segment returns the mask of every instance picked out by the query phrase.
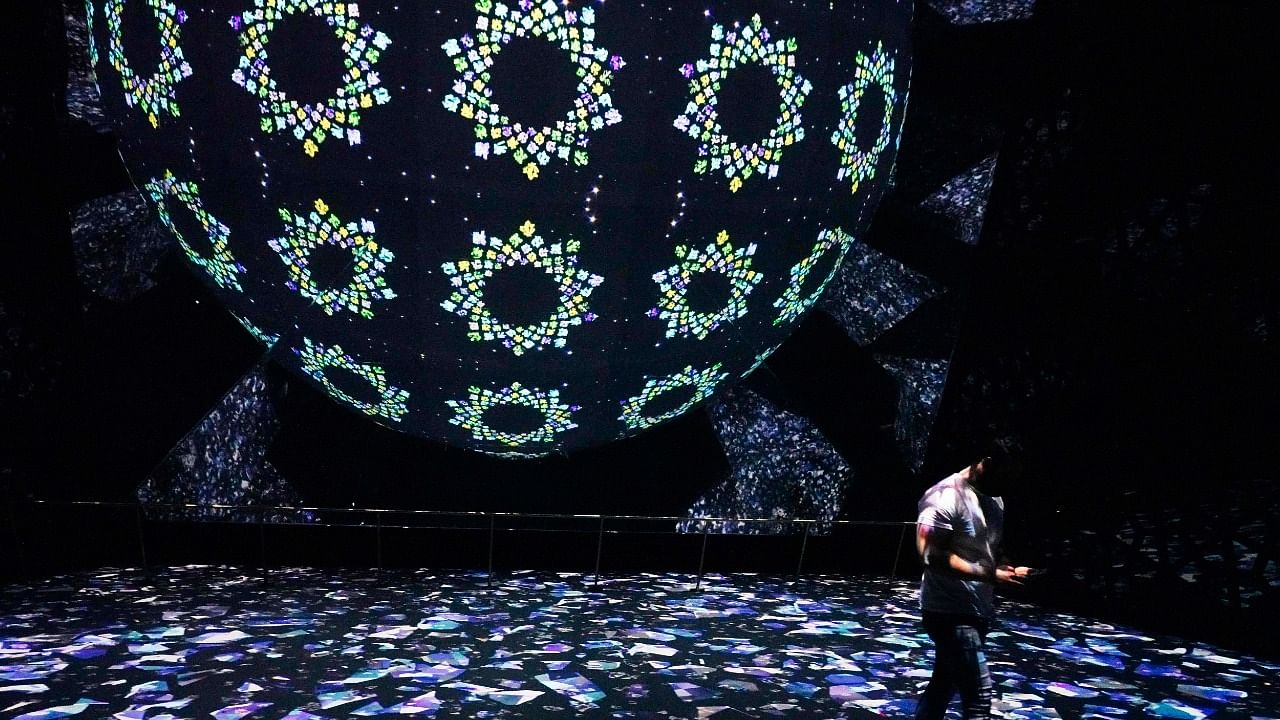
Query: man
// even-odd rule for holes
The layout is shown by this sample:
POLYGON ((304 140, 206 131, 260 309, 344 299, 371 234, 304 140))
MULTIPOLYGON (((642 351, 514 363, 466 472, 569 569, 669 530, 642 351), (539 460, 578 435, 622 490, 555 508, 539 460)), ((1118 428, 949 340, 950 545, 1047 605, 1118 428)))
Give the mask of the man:
POLYGON ((916 712, 917 720, 941 720, 955 691, 961 694, 964 718, 990 718, 992 683, 983 651, 984 639, 995 617, 993 598, 995 584, 1020 585, 1032 569, 999 563, 1003 526, 1004 504, 1001 495, 1007 483, 1016 477, 1018 468, 1006 452, 994 452, 933 486, 920 499, 917 529, 917 548, 924 565, 920 597, 924 628, 935 645, 935 666, 930 682, 921 697, 916 712))

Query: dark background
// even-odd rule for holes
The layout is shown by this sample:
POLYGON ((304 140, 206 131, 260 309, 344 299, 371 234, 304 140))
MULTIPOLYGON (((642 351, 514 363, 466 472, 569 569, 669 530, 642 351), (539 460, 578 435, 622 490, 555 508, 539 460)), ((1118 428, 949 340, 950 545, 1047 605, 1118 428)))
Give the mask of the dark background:
MULTIPOLYGON (((954 278, 964 297, 951 314, 914 320, 891 340, 909 345, 932 325, 955 331, 952 364, 923 465, 918 473, 885 435, 897 411, 894 387, 830 318, 815 312, 750 383, 817 423, 862 479, 846 496, 842 517, 909 521, 922 488, 963 464, 991 437, 1015 438, 1025 450, 1027 476, 1007 499, 1013 557, 1051 570, 1027 595, 1042 602, 1261 651, 1274 648, 1278 605, 1277 378, 1276 151, 1262 109, 1275 93, 1263 74, 1272 18, 1253 4, 1171 3, 1158 7, 1042 0, 1029 20, 953 25, 926 3, 917 8, 915 71, 895 190, 882 203, 867 243, 932 276, 954 278), (991 152, 999 155, 981 239, 976 246, 950 242, 918 206, 938 186, 991 152)), ((125 500, 196 421, 259 359, 259 348, 169 252, 150 276, 154 286, 122 304, 90 291, 77 275, 67 213, 85 200, 128 189, 111 137, 66 114, 63 16, 52 4, 19 3, 5 57, 0 123, 4 187, 0 391, 5 430, 0 458, 6 517, 5 573, 40 574, 71 566, 139 562, 134 512, 31 506, 29 498, 125 500)), ((386 431, 342 410, 300 382, 283 382, 279 431, 267 457, 313 505, 679 515, 727 466, 707 416, 694 414, 631 440, 525 466, 490 460, 386 431)), ((370 530, 146 523, 150 563, 202 560, 370 564, 374 553, 370 530)), ((840 530, 808 541, 805 570, 887 572, 893 565, 897 530, 840 530)), ((486 562, 483 520, 479 530, 385 533, 383 562, 481 566, 486 562)), ((502 533, 496 567, 592 567, 596 537, 590 524, 579 534, 502 533)), ((604 568, 696 569, 701 537, 610 536, 604 568)), ((794 572, 801 538, 714 538, 709 542, 707 568, 794 572)), ((917 571, 906 553, 898 572, 917 571)))

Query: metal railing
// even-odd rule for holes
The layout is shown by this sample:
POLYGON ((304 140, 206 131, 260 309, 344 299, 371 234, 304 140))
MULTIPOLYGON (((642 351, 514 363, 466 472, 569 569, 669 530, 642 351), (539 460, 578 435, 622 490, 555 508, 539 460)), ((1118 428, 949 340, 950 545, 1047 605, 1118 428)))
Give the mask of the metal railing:
POLYGON ((913 521, 800 519, 794 518, 692 517, 688 516, 477 511, 341 507, 118 501, 28 499, 27 504, 36 507, 109 508, 133 510, 142 568, 148 567, 146 522, 246 525, 257 525, 262 569, 266 581, 265 528, 271 526, 315 528, 364 528, 374 531, 376 567, 383 567, 383 532, 387 530, 462 530, 487 531, 487 586, 493 582, 495 537, 497 532, 590 533, 596 535, 596 546, 593 585, 600 583, 605 535, 657 535, 701 537, 696 587, 700 587, 705 571, 708 538, 712 535, 770 538, 794 537, 783 533, 754 534, 711 531, 715 527, 765 525, 800 529, 801 541, 794 574, 802 575, 810 534, 828 535, 840 527, 871 527, 900 528, 890 575, 896 577, 908 531, 917 524, 913 521), (593 529, 586 530, 557 527, 513 527, 513 520, 556 521, 595 521, 593 529), (284 521, 269 518, 282 515, 305 517, 345 515, 370 516, 371 522, 336 522, 329 520, 284 521), (152 510, 236 513, 242 517, 147 517, 152 510), (652 530, 627 529, 621 525, 636 522, 671 523, 667 529, 652 530), (678 523, 697 523, 703 529, 691 532, 677 528, 678 523), (388 518, 429 519, 427 523, 388 522, 388 518), (444 518, 459 519, 473 524, 438 524, 444 518))

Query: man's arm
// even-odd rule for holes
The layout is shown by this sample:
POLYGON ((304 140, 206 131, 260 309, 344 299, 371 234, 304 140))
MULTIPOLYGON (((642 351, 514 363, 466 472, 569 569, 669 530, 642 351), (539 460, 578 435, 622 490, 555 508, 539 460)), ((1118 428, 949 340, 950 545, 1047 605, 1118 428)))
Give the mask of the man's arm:
POLYGON ((1015 569, 1006 566, 994 567, 965 560, 950 549, 951 531, 922 524, 917 524, 917 550, 926 566, 937 571, 949 572, 967 579, 993 583, 1021 584, 1020 578, 1015 569))
POLYGON ((1008 569, 1014 577, 1020 579, 1028 577, 1032 573, 1032 568, 1025 566, 1012 566, 1011 562, 1002 549, 998 561, 997 570, 1004 569, 1008 569))

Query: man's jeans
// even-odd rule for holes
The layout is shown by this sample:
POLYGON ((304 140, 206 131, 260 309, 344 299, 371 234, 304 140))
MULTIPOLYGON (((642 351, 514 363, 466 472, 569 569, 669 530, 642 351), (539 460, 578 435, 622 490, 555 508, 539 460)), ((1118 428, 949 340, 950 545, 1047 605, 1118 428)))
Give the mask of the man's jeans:
POLYGON ((924 629, 935 644, 935 665, 931 679, 920 699, 915 716, 917 720, 941 720, 953 695, 958 691, 963 705, 963 716, 968 719, 985 719, 990 717, 992 694, 992 682, 982 647, 989 627, 988 622, 975 616, 926 612, 922 613, 924 629))

